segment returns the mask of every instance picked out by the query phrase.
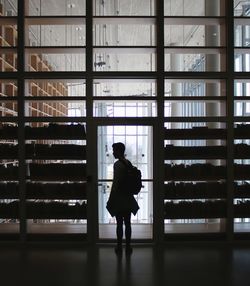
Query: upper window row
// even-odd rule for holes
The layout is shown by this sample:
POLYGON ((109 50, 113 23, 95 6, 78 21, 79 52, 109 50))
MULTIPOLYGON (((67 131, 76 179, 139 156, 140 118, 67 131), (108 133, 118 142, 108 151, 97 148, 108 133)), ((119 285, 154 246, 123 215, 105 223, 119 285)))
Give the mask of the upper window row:
MULTIPOLYGON (((157 0, 135 0, 131 1, 125 0, 92 0, 93 4, 93 16, 155 16, 157 13, 157 0)), ((164 16, 224 16, 227 2, 226 0, 164 0, 164 16)), ((82 16, 86 15, 86 0, 24 0, 25 5, 26 16, 82 16)), ((2 0, 0 4, 0 16, 17 16, 17 0, 2 0)), ((232 0, 234 4, 234 16, 250 16, 250 1, 232 0)))

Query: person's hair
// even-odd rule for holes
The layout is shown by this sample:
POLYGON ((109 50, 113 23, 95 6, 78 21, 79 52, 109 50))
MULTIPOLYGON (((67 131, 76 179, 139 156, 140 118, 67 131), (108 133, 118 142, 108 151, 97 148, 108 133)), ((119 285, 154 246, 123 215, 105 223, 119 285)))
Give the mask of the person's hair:
POLYGON ((122 142, 118 142, 113 144, 112 143, 112 148, 117 151, 123 154, 124 154, 125 150, 125 146, 122 142))

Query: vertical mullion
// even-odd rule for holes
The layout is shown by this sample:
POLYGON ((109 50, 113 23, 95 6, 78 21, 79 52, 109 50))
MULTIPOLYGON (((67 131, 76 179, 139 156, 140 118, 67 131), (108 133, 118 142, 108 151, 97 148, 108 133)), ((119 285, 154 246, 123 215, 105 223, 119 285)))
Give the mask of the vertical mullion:
POLYGON ((93 124, 93 59, 93 34, 92 30, 93 24, 93 5, 92 0, 88 0, 86 3, 86 123, 87 157, 86 155, 87 163, 87 174, 90 175, 91 173, 91 182, 88 183, 87 194, 87 233, 88 241, 93 243, 97 240, 98 222, 97 197, 96 186, 95 182, 97 181, 96 162, 97 162, 96 155, 96 151, 95 128, 93 124))
POLYGON ((157 21, 156 25, 157 33, 157 75, 157 108, 158 116, 156 124, 153 135, 154 137, 154 159, 153 178, 158 178, 154 182, 153 191, 154 189, 153 200, 154 219, 153 222, 153 237, 155 242, 159 243, 163 242, 164 238, 164 174, 164 0, 156 0, 157 21))
POLYGON ((227 76, 227 231, 227 241, 233 241, 234 223, 234 212, 233 208, 234 188, 234 159, 233 155, 234 139, 234 99, 233 101, 234 93, 234 18, 234 14, 233 0, 229 0, 231 1, 227 1, 226 13, 227 33, 227 68, 226 72, 227 76))
POLYGON ((24 0, 18 0, 18 21, 17 25, 18 29, 18 64, 17 68, 18 82, 18 156, 19 166, 18 170, 19 190, 19 208, 20 230, 20 241, 25 243, 26 239, 27 230, 26 213, 26 204, 25 200, 26 196, 26 179, 25 156, 25 137, 24 130, 25 132, 24 111, 24 68, 25 70, 24 55, 25 52, 24 47, 24 43, 25 25, 24 21, 25 13, 25 5, 24 0))

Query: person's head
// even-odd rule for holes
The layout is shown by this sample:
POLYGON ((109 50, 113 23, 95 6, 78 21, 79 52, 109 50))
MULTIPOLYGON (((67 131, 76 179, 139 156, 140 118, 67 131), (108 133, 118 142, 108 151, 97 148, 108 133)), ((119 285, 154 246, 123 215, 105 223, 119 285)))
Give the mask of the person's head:
POLYGON ((119 158, 120 158, 124 157, 125 147, 125 145, 123 143, 119 142, 115 143, 112 146, 113 150, 113 154, 116 159, 119 158))

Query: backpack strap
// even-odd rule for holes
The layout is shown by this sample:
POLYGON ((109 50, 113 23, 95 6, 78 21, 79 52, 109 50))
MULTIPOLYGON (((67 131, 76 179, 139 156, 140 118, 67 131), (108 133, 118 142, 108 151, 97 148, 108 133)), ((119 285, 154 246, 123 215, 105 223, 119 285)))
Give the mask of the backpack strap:
POLYGON ((121 161, 124 165, 125 166, 128 168, 131 168, 133 166, 131 162, 129 160, 125 159, 126 160, 122 159, 119 159, 119 161, 121 161))

